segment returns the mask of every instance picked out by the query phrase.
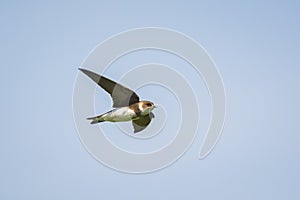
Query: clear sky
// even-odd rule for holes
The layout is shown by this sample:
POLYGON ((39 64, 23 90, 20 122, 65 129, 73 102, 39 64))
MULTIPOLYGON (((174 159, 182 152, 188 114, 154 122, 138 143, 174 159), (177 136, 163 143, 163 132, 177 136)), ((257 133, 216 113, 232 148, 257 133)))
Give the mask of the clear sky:
MULTIPOLYGON (((299 132, 299 77, 300 71, 299 64, 300 6, 297 1, 205 1, 174 3, 174 1, 153 1, 149 2, 133 1, 129 3, 113 1, 106 2, 96 1, 51 1, 47 2, 21 1, 0 1, 0 45, 1 67, 0 79, 1 97, 0 184, 0 199, 163 199, 284 199, 299 199, 300 161, 299 132), (154 173, 139 175, 121 173, 104 166, 94 159, 83 147, 76 132, 72 111, 72 99, 73 85, 78 72, 78 68, 92 49, 101 42, 113 35, 125 30, 148 26, 165 27, 179 31, 193 38, 205 48, 218 67, 225 84, 227 99, 227 116, 222 136, 212 153, 203 160, 198 160, 198 153, 203 137, 201 130, 205 128, 205 117, 195 142, 182 158, 169 167, 154 173)), ((164 61, 180 70, 179 61, 169 55, 153 53, 134 62, 140 54, 136 53, 116 62, 106 74, 117 80, 122 74, 121 66, 130 66, 152 61, 164 61)), ((96 106, 100 112, 110 109, 109 97, 100 90, 95 99, 106 98, 105 107, 96 106)), ((205 105, 200 103, 202 107, 201 117, 210 112, 205 105)), ((110 137, 117 142, 122 142, 116 133, 110 137)), ((154 91, 150 93, 141 90, 139 94, 151 96, 154 91)), ((142 145, 132 147, 135 151, 142 145)), ((204 84, 197 90, 205 89, 204 84)), ((168 93, 168 99, 174 98, 168 93)), ((191 78, 192 83, 198 80, 191 78)))

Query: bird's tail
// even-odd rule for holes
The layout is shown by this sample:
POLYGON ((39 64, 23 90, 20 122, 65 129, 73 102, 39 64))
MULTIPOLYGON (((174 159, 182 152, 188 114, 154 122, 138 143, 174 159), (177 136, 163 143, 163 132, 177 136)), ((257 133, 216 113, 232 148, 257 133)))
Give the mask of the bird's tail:
POLYGON ((92 124, 101 123, 99 122, 103 122, 106 120, 103 119, 103 115, 98 115, 100 116, 92 117, 87 118, 87 120, 92 120, 91 123, 92 124))

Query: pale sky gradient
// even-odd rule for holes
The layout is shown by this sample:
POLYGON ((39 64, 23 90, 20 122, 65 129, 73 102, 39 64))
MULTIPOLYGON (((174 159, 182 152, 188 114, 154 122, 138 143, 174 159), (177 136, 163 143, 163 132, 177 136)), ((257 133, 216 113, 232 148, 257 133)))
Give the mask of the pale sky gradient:
MULTIPOLYGON (((172 1, 153 1, 149 2, 133 1, 129 3, 113 1, 106 2, 96 1, 50 1, 46 2, 26 1, 1 1, 0 6, 0 41, 1 69, 0 78, 1 98, 0 183, 0 199, 146 199, 207 199, 218 200, 249 199, 296 200, 300 199, 299 186, 300 170, 299 101, 300 70, 299 65, 300 6, 298 1, 225 1, 200 1, 176 3, 172 1), (190 149, 175 164, 159 172, 143 175, 133 175, 117 172, 100 164, 86 152, 77 135, 72 114, 72 100, 73 84, 80 65, 91 50, 103 40, 122 31, 145 26, 165 27, 183 32, 198 41, 208 52, 218 67, 225 83, 227 98, 227 116, 223 134, 213 152, 204 160, 197 160, 199 150, 203 137, 201 130, 205 128, 205 117, 199 135, 190 149)), ((128 66, 154 60, 179 64, 176 69, 180 69, 179 61, 164 54, 154 55, 132 63, 129 57, 114 63, 114 67, 106 73, 113 78, 119 78, 123 73, 117 68, 122 64, 128 66)), ((209 111, 204 104, 209 100, 203 95, 202 116, 209 111)), ((99 91, 98 99, 109 97, 99 91)), ((103 110, 109 109, 110 101, 103 110)), ((194 83, 200 80, 189 78, 194 83)), ((118 138, 116 133, 111 139, 118 138)), ((203 84, 198 90, 202 91, 203 84)))

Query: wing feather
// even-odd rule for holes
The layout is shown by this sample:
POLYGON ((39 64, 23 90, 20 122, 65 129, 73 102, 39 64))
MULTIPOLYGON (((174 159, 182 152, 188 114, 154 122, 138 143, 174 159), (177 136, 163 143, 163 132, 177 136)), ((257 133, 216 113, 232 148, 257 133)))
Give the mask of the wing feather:
POLYGON ((152 119, 153 117, 154 119, 154 114, 152 112, 149 114, 144 116, 140 116, 139 119, 135 120, 132 121, 132 124, 134 129, 134 133, 140 132, 141 131, 145 129, 150 123, 152 119))
POLYGON ((85 74, 95 82, 107 92, 111 95, 113 102, 113 107, 117 108, 122 107, 128 106, 133 104, 139 102, 139 96, 133 91, 128 88, 109 79, 103 76, 97 74, 91 71, 84 69, 80 69, 79 67, 79 70, 83 72, 85 74))

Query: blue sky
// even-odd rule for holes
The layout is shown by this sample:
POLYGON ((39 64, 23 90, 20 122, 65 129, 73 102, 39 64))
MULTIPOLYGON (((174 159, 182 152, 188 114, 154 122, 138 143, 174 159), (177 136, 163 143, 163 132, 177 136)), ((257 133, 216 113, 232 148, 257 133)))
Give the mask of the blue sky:
MULTIPOLYGON (((41 2, 1 1, 0 6, 0 21, 1 25, 0 38, 1 71, 0 75, 1 101, 1 128, 0 155, 2 159, 0 167, 1 180, 0 199, 100 199, 228 199, 299 199, 299 170, 300 166, 299 129, 299 53, 299 3, 295 1, 276 2, 272 1, 206 1, 174 3, 173 1, 157 1, 147 2, 133 1, 129 3, 113 1, 108 2, 94 1, 57 1, 41 2), (91 157, 81 144, 76 132, 72 112, 72 99, 73 85, 80 65, 93 48, 110 36, 129 29, 148 26, 165 27, 179 31, 193 38, 204 47, 217 65, 224 80, 227 98, 227 116, 222 136, 213 152, 203 160, 197 160, 198 153, 203 137, 200 132, 195 142, 182 158, 166 169, 153 173, 142 175, 133 175, 117 172, 102 165, 91 157)), ((110 77, 119 78, 117 62, 114 69, 108 72, 110 77)), ((128 58, 118 63, 130 63, 128 58)), ((160 54, 156 59, 163 60, 160 54)))

